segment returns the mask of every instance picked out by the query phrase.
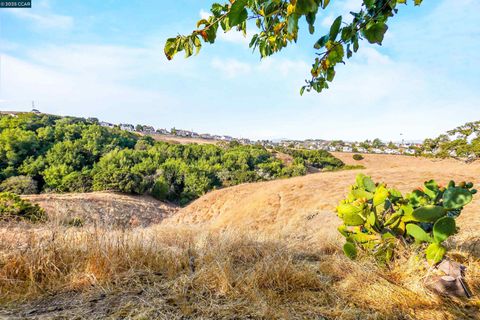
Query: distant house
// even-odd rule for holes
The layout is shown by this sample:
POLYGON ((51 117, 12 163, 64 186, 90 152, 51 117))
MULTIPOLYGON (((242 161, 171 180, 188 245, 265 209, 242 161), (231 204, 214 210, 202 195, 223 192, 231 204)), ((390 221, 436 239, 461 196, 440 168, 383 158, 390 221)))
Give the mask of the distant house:
POLYGON ((347 146, 343 147, 342 150, 344 152, 348 152, 348 153, 352 152, 352 148, 347 146))
POLYGON ((213 137, 209 134, 200 134, 200 137, 203 139, 212 139, 213 137))
POLYGON ((155 133, 155 130, 153 126, 143 126, 143 130, 141 130, 145 133, 155 133))
POLYGON ((98 123, 101 124, 99 125, 103 127, 114 128, 115 126, 115 125, 111 123, 105 122, 101 121, 103 122, 98 123))
POLYGON ((128 131, 132 132, 136 130, 135 129, 134 125, 130 124, 121 124, 119 125, 121 130, 128 131))
POLYGON ((406 149, 404 152, 404 153, 409 155, 413 155, 415 154, 415 150, 411 149, 406 149))
POLYGON ((32 109, 31 112, 37 114, 41 114, 41 112, 37 109, 32 109))
POLYGON ((186 137, 190 137, 192 136, 192 132, 191 132, 187 130, 176 129, 178 130, 176 130, 176 134, 177 136, 186 137))
POLYGON ((155 131, 159 134, 167 135, 171 133, 167 130, 165 129, 158 129, 155 131))
POLYGON ((222 135, 221 140, 226 141, 233 141, 233 137, 229 136, 223 136, 222 135))

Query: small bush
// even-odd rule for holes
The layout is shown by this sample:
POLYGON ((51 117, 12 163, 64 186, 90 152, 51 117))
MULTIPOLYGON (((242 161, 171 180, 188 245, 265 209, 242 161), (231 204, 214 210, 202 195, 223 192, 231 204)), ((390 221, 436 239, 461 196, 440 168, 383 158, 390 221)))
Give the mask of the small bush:
POLYGON ((38 193, 38 186, 37 182, 28 176, 15 176, 7 179, 3 181, 0 185, 0 192, 9 192, 17 194, 34 194, 38 193))
POLYGON ((360 154, 354 154, 353 157, 354 160, 359 161, 363 160, 365 158, 360 154))
POLYGON ((22 199, 17 195, 13 193, 7 192, 2 192, 0 195, 0 220, 27 220, 33 222, 43 221, 46 220, 46 216, 44 210, 37 205, 38 204, 33 204, 29 201, 22 199))
POLYGON ((84 226, 84 220, 82 218, 78 217, 73 217, 75 218, 70 219, 67 223, 68 226, 73 227, 79 228, 84 226))

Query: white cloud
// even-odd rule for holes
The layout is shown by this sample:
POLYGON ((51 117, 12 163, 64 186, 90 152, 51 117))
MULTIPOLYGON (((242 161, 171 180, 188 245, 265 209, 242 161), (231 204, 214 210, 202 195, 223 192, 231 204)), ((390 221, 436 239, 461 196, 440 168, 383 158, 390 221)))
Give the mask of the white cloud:
POLYGON ((254 35, 249 32, 245 35, 241 32, 235 30, 231 30, 228 32, 224 32, 221 30, 219 30, 218 36, 220 40, 231 43, 246 45, 248 45, 254 35))
POLYGON ((250 74, 252 68, 250 64, 239 61, 235 59, 226 59, 214 58, 211 63, 211 65, 214 69, 218 70, 222 73, 229 78, 234 78, 241 75, 250 74))
POLYGON ((202 9, 201 9, 199 13, 201 19, 208 19, 211 15, 212 14, 208 12, 202 9))
MULTIPOLYGON (((44 50, 37 49, 38 59, 26 61, 9 55, 2 55, 2 97, 4 101, 0 101, 0 108, 25 110, 30 108, 30 102, 35 100, 39 107, 43 111, 57 114, 87 116, 96 116, 106 120, 119 122, 131 119, 142 119, 147 123, 161 114, 179 106, 180 97, 174 97, 158 88, 149 88, 130 84, 129 79, 139 77, 148 70, 155 73, 156 61, 150 61, 148 66, 141 64, 150 60, 141 59, 152 53, 133 50, 129 52, 128 48, 100 47, 75 45, 71 47, 75 49, 77 55, 69 55, 69 48, 44 50), (108 64, 108 57, 113 60, 108 64), (111 55, 104 59, 106 53, 111 55)), ((168 66, 160 65, 158 71, 166 76, 170 72, 168 66)), ((183 68, 176 68, 177 73, 183 68)))
POLYGON ((9 12, 17 18, 31 22, 36 27, 43 29, 54 29, 67 30, 72 28, 74 24, 74 20, 73 17, 62 15, 55 14, 51 13, 34 13, 29 10, 21 9, 8 9, 5 11, 9 12))

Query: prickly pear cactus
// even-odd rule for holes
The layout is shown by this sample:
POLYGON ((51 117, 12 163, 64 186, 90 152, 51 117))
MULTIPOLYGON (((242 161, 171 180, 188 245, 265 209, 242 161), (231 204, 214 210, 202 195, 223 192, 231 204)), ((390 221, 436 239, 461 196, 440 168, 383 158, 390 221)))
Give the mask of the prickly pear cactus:
POLYGON ((464 206, 470 203, 477 192, 473 187, 472 183, 460 183, 457 187, 452 180, 446 187, 439 186, 434 180, 425 182, 423 188, 416 189, 404 197, 401 192, 382 183, 375 183, 370 177, 360 174, 356 178, 356 183, 352 185, 346 198, 340 202, 337 208, 337 213, 344 223, 337 229, 347 240, 343 248, 346 255, 352 259, 356 258, 359 249, 374 255, 377 260, 382 263, 387 263, 393 258, 395 249, 399 242, 409 245, 419 245, 425 248, 426 259, 432 264, 437 264, 443 259, 446 253, 446 249, 443 243, 457 231, 455 220, 460 214, 464 206))

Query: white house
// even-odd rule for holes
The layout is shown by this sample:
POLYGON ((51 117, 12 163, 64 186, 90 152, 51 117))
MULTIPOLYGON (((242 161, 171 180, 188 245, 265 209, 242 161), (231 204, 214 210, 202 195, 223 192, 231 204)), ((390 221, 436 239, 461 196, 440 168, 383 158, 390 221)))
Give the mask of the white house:
POLYGON ((129 131, 131 132, 135 130, 135 127, 131 124, 120 124, 120 129, 125 131, 129 131))
POLYGON ((413 155, 415 154, 415 150, 408 148, 410 149, 406 149, 404 152, 404 153, 409 155, 413 155))
POLYGON ((114 128, 115 126, 115 125, 111 123, 105 122, 101 121, 103 122, 98 123, 101 124, 99 125, 103 127, 114 128))

